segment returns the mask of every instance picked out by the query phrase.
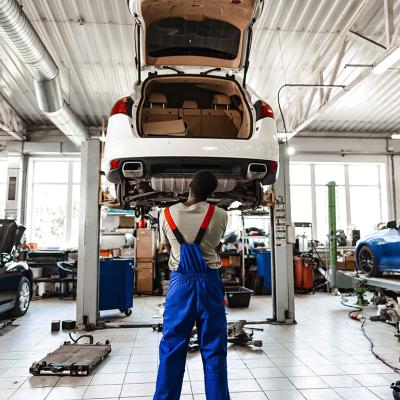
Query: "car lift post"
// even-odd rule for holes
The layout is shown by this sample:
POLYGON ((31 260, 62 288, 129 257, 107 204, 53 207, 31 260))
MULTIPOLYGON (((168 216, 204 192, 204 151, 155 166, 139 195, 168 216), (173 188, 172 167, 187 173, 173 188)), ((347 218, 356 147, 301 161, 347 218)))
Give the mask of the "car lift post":
POLYGON ((81 152, 81 176, 80 209, 79 244, 78 257, 77 294, 76 319, 77 326, 97 325, 99 315, 98 306, 99 274, 99 240, 100 218, 99 193, 100 184, 101 142, 97 139, 89 139, 82 143, 81 152))
POLYGON ((336 287, 337 259, 337 241, 336 218, 336 182, 329 182, 327 186, 328 186, 328 196, 329 218, 329 274, 328 272, 330 290, 334 291, 336 287))
POLYGON ((294 286, 293 261, 293 239, 294 234, 291 228, 291 220, 289 170, 289 158, 287 150, 288 144, 279 144, 279 153, 280 163, 279 174, 273 188, 275 193, 276 201, 275 207, 271 207, 271 227, 272 273, 273 291, 272 289, 273 309, 273 317, 272 322, 283 324, 290 324, 295 323, 294 286))

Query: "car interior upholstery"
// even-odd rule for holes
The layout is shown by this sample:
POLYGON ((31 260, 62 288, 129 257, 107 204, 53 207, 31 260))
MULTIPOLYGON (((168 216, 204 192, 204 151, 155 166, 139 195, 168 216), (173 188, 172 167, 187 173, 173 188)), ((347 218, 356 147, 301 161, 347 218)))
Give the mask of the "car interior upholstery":
POLYGON ((235 82, 221 79, 209 78, 183 79, 179 77, 168 78, 152 78, 145 88, 145 96, 140 113, 141 131, 144 136, 168 136, 173 135, 203 138, 247 139, 250 135, 249 128, 249 111, 244 102, 243 95, 235 82), (176 124, 165 125, 164 130, 162 122, 182 120, 186 128, 182 134, 182 125, 176 124), (172 132, 173 127, 179 128, 179 132, 172 132))

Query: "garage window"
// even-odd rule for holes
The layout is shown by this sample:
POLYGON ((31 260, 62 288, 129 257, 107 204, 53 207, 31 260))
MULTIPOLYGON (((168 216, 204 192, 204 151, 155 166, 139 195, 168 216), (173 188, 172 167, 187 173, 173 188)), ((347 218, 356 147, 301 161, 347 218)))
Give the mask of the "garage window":
POLYGON ((29 242, 37 243, 40 248, 47 247, 77 247, 78 243, 79 209, 80 165, 79 160, 71 159, 31 159, 29 167, 29 178, 27 212, 27 238, 29 242))
POLYGON ((316 164, 295 162, 290 165, 292 216, 292 222, 312 222, 314 238, 324 243, 328 241, 328 193, 327 182, 336 181, 337 229, 343 229, 347 236, 348 228, 359 229, 362 236, 374 231, 378 223, 387 221, 388 215, 385 168, 384 164, 371 164, 351 163, 347 164, 329 163, 316 164))
POLYGON ((6 196, 6 191, 7 173, 8 163, 7 165, 7 160, 4 160, 0 159, 0 218, 4 218, 5 216, 6 196))

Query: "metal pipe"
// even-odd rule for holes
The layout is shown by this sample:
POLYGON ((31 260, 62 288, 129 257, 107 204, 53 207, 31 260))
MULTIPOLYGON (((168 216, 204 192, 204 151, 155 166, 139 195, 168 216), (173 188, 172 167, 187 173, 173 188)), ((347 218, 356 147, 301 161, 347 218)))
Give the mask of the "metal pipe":
POLYGON ((336 182, 329 182, 327 186, 328 186, 328 197, 329 219, 329 277, 331 289, 335 288, 336 284, 337 257, 337 248, 336 225, 336 182))
POLYGON ((63 97, 58 67, 22 9, 19 3, 15 0, 0 0, 0 34, 23 64, 27 67, 34 80, 34 87, 38 105, 41 110, 73 143, 79 146, 83 140, 89 137, 88 131, 66 103, 63 97))

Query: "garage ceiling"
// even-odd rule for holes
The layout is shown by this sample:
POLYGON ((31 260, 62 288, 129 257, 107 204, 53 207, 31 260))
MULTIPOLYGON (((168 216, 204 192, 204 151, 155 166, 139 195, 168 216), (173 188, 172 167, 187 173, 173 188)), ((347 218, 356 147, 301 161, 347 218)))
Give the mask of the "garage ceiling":
MULTIPOLYGON (((249 83, 256 93, 271 103, 278 118, 277 92, 284 83, 316 83, 321 81, 319 64, 323 61, 323 82, 329 84, 344 39, 347 43, 337 70, 336 84, 347 85, 362 73, 364 80, 336 101, 335 97, 343 89, 332 89, 325 111, 305 125, 303 131, 313 132, 370 133, 388 136, 398 129, 398 93, 400 89, 400 69, 393 68, 380 75, 370 74, 371 66, 385 53, 385 49, 353 34, 343 34, 349 28, 387 47, 386 21, 384 9, 384 1, 342 0, 266 0, 265 10, 255 29, 249 83), (364 65, 356 67, 345 64, 364 65)), ((22 0, 23 9, 59 66, 66 100, 70 102, 71 107, 87 126, 100 127, 102 117, 107 116, 113 104, 118 98, 131 92, 135 81, 133 38, 133 21, 124 0, 22 0)), ((5 44, 0 43, 0 91, 31 129, 49 125, 48 120, 38 110, 31 77, 5 44)), ((307 116, 311 117, 321 105, 320 96, 325 97, 328 89, 298 88, 284 88, 281 93, 281 103, 289 131, 295 130, 307 116)), ((394 16, 400 13, 400 2, 395 0, 394 16)), ((284 131, 279 117, 279 131, 284 131)), ((400 23, 400 19, 395 18, 394 26, 400 23)))

